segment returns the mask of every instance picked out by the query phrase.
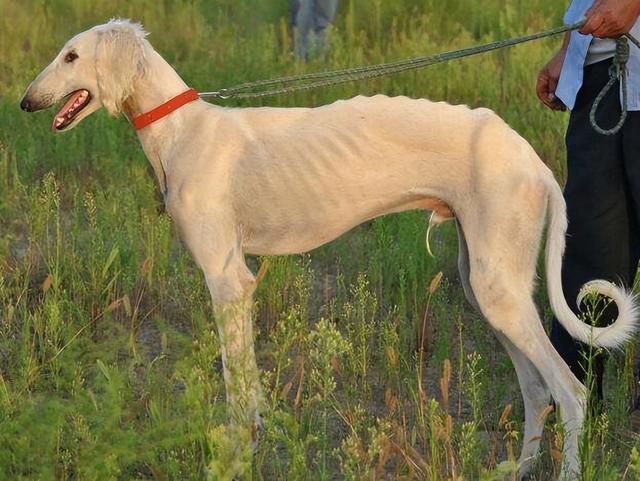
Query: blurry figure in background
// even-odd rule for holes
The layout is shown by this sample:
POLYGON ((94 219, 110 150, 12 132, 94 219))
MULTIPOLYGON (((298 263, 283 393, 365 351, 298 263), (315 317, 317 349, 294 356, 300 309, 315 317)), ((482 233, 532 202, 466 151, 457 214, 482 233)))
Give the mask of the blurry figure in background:
POLYGON ((293 33, 293 49, 295 54, 306 61, 316 56, 324 54, 328 48, 327 31, 334 19, 339 0, 289 0, 289 22, 292 27, 293 33))

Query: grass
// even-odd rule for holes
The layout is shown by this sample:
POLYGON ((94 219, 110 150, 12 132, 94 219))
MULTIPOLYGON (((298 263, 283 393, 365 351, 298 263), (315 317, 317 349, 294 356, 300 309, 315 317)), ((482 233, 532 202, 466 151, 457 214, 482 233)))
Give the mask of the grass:
MULTIPOLYGON (((117 15, 141 21, 151 33, 149 39, 195 89, 212 90, 248 80, 383 61, 442 51, 556 26, 561 22, 562 6, 552 0, 458 0, 454 2, 403 0, 342 0, 328 57, 304 65, 290 55, 285 2, 236 0, 151 2, 0 0, 0 279, 0 480, 228 480, 237 462, 256 480, 413 479, 444 480, 509 479, 522 436, 523 407, 513 367, 482 318, 465 303, 456 273, 456 235, 450 224, 433 233, 434 260, 425 253, 426 216, 414 211, 369 222, 310 255, 247 259, 254 272, 266 261, 269 265, 257 291, 255 310, 257 353, 266 392, 265 432, 253 461, 234 457, 235 435, 225 423, 224 386, 209 297, 202 276, 177 238, 135 134, 124 119, 112 119, 99 111, 68 135, 53 136, 48 130, 52 112, 27 116, 17 107, 23 89, 72 34, 117 15)), ((384 79, 250 102, 229 102, 225 105, 319 105, 360 93, 400 94, 492 108, 528 139, 562 182, 565 176, 563 140, 566 116, 541 109, 533 94, 536 72, 559 43, 559 38, 384 79)), ((640 444, 631 429, 626 407, 634 388, 632 376, 633 345, 607 363, 606 414, 589 420, 583 445, 584 480, 637 479, 640 474, 640 444)), ((546 480, 557 474, 562 432, 551 413, 533 479, 546 480)), ((543 288, 537 293, 540 309, 550 317, 543 288)))

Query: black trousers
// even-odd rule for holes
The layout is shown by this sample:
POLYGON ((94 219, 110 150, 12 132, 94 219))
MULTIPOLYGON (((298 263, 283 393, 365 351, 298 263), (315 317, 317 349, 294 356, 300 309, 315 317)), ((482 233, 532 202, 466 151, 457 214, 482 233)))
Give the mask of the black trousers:
MULTIPOLYGON (((613 136, 606 136, 596 133, 590 125, 589 113, 594 100, 608 80, 608 71, 611 60, 587 66, 584 71, 584 82, 571 115, 566 137, 568 178, 564 193, 569 223, 565 256, 563 261, 562 282, 567 302, 577 311, 575 303, 580 287, 591 279, 604 279, 630 286, 634 281, 640 256, 640 112, 629 112, 627 120, 621 132, 613 136)), ((550 337, 554 346, 580 381, 586 382, 585 346, 575 342, 554 317, 550 337)), ((609 128, 617 123, 621 112, 619 91, 617 87, 610 91, 601 104, 597 119, 602 128, 609 128)), ((593 365, 594 394, 602 400, 603 358, 595 357, 593 365)), ((605 325, 615 319, 618 310, 611 304, 601 315, 599 325, 605 325)))

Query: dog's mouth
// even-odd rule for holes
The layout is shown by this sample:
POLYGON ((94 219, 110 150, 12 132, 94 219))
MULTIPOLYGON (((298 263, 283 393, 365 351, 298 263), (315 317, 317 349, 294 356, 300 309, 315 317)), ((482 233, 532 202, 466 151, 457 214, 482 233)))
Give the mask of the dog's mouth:
POLYGON ((91 100, 91 95, 87 89, 80 89, 71 93, 66 96, 67 99, 61 109, 58 111, 53 120, 52 126, 55 130, 59 131, 63 130, 69 126, 80 112, 88 105, 91 100))

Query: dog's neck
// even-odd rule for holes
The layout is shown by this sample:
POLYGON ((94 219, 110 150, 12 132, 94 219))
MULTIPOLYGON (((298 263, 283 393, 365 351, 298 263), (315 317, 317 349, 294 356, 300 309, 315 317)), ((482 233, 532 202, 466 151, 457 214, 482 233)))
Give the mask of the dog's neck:
MULTIPOLYGON (((148 63, 148 68, 145 74, 134 83, 132 95, 128 97, 123 106, 123 112, 130 121, 141 114, 151 110, 188 89, 186 84, 169 64, 154 50, 150 49, 147 53, 148 63)), ((154 122, 138 132, 138 136, 146 155, 154 170, 163 193, 166 198, 167 190, 167 173, 169 169, 167 162, 174 138, 179 135, 184 123, 183 116, 179 109, 158 122, 154 122)))
POLYGON ((123 108, 125 115, 131 120, 141 114, 149 111, 169 100, 179 94, 187 90, 188 86, 168 63, 156 52, 152 48, 147 51, 148 66, 144 75, 137 79, 134 83, 132 93, 125 102, 123 108))

